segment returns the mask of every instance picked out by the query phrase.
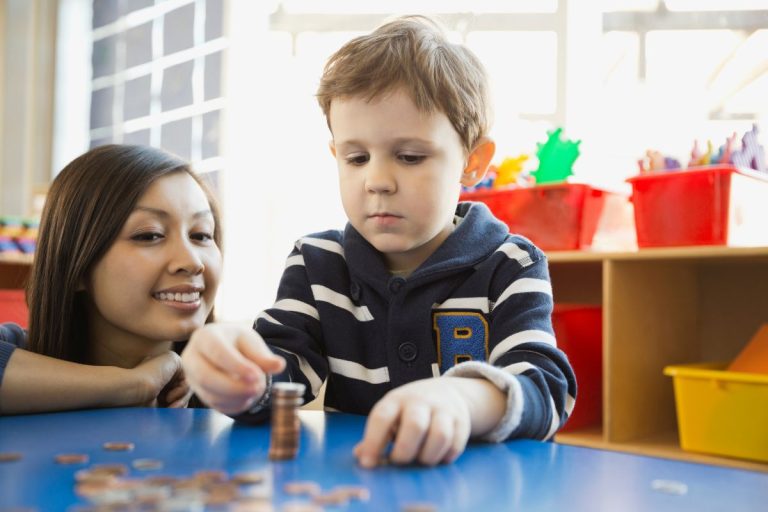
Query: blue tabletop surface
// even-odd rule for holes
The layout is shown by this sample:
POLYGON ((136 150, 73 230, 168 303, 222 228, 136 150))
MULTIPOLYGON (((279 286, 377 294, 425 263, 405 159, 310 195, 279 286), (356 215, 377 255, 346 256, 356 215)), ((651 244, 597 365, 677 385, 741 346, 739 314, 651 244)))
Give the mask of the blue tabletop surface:
POLYGON ((255 470, 271 472, 276 509, 289 498, 281 492, 284 482, 314 479, 324 488, 350 484, 367 486, 372 496, 368 503, 353 502, 325 510, 401 510, 405 503, 430 502, 440 511, 654 511, 768 511, 768 474, 653 458, 608 451, 523 440, 494 445, 473 443, 455 463, 432 468, 388 466, 367 471, 357 466, 351 452, 363 432, 365 417, 302 411, 301 451, 295 460, 279 462, 268 461, 269 427, 241 425, 214 411, 202 409, 152 409, 130 408, 5 417, 0 417, 0 452, 19 452, 24 456, 15 462, 0 462, 0 511, 20 507, 48 511, 72 509, 72 505, 86 503, 74 494, 74 473, 85 465, 58 465, 53 456, 62 453, 87 453, 91 464, 119 462, 129 465, 136 458, 152 458, 164 461, 164 469, 140 474, 190 476, 200 469, 220 469, 232 473, 255 470), (110 441, 132 441, 136 448, 130 452, 108 452, 101 445, 110 441), (655 481, 671 481, 684 484, 688 490, 682 495, 656 489, 655 481))

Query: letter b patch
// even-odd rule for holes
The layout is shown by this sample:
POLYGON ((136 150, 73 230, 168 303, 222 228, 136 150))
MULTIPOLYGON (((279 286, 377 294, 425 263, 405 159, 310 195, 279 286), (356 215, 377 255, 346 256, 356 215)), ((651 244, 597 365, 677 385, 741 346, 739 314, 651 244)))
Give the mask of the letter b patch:
POLYGON ((436 333, 437 341, 438 362, 441 375, 455 365, 468 360, 476 360, 483 361, 488 359, 488 324, 482 313, 468 312, 433 312, 433 327, 436 333))

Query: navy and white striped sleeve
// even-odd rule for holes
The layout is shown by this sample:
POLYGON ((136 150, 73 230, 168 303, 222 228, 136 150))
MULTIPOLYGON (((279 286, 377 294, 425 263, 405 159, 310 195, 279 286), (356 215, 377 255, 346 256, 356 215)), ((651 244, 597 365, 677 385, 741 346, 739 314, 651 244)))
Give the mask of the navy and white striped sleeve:
MULTIPOLYGON (((276 380, 300 382, 306 385, 305 402, 312 400, 316 397, 328 373, 328 364, 322 350, 322 332, 319 315, 304 262, 302 247, 307 239, 301 239, 295 246, 286 261, 286 266, 280 281, 276 300, 272 307, 258 314, 253 327, 266 341, 273 352, 285 358, 287 363, 285 371, 273 378, 276 380)), ((263 407, 258 408, 247 414, 237 418, 250 421, 259 421, 269 416, 269 409, 264 402, 263 407)))
POLYGON ((505 256, 499 266, 489 297, 491 304, 489 319, 490 332, 487 362, 469 361, 455 366, 445 375, 479 377, 488 379, 507 394, 507 408, 501 423, 484 438, 496 442, 511 438, 549 439, 563 426, 574 406, 576 394, 575 376, 565 354, 557 348, 551 320, 553 300, 546 256, 525 240, 515 236, 502 245, 493 257, 505 256))
POLYGON ((0 324, 0 385, 2 385, 5 370, 12 355, 16 348, 24 346, 26 342, 26 334, 24 330, 16 324, 10 323, 0 324))

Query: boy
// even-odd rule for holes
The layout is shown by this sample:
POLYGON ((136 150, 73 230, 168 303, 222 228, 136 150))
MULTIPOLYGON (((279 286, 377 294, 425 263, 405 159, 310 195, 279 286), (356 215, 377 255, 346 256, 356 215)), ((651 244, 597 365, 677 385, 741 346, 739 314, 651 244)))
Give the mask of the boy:
POLYGON ((361 466, 374 467, 391 440, 389 459, 396 463, 418 462, 428 465, 452 461, 462 453, 469 438, 497 441, 518 437, 549 439, 565 421, 572 410, 577 385, 565 355, 557 349, 551 325, 552 296, 545 256, 526 239, 514 235, 480 203, 457 204, 461 185, 471 186, 481 180, 493 155, 495 145, 487 136, 487 82, 479 60, 463 47, 449 43, 434 23, 423 17, 400 18, 346 44, 327 63, 317 95, 332 134, 330 148, 338 163, 342 202, 349 222, 344 231, 327 231, 300 239, 288 258, 275 305, 256 318, 255 332, 222 325, 207 326, 194 334, 182 357, 187 379, 203 401, 225 413, 252 420, 265 419, 271 378, 304 382, 312 399, 326 378, 325 409, 369 415, 362 441, 354 449, 361 466))

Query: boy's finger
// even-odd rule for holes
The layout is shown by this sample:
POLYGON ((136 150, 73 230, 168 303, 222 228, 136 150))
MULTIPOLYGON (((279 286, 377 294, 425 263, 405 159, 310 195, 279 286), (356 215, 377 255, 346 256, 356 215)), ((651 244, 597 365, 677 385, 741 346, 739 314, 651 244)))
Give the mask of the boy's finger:
POLYGON ((459 421, 455 421, 454 425, 455 431, 455 435, 452 443, 449 449, 441 461, 447 463, 452 463, 463 453, 470 435, 470 427, 467 423, 459 421))
POLYGON ((220 370, 230 374, 235 374, 240 378, 247 381, 251 381, 255 379, 259 372, 259 367, 247 358, 234 346, 228 343, 210 342, 197 347, 197 351, 198 355, 206 360, 213 366, 220 370))
POLYGON ((417 458, 430 428, 431 418, 431 412, 430 408, 420 405, 411 405, 406 407, 401 416, 397 434, 395 440, 390 456, 390 460, 395 463, 406 464, 413 462, 417 458))
POLYGON ((283 370, 285 366, 285 360, 281 357, 273 353, 263 340, 259 334, 254 331, 250 331, 245 335, 239 337, 237 341, 237 347, 247 359, 257 364, 260 368, 268 373, 277 373, 283 370))
POLYGON ((454 419, 452 416, 443 412, 437 412, 432 415, 430 427, 418 458, 421 463, 427 465, 435 465, 442 461, 450 450, 454 441, 455 434, 454 419))
POLYGON ((363 438, 356 448, 358 458, 361 465, 366 468, 370 468, 375 467, 381 455, 384 451, 392 436, 394 428, 397 424, 400 413, 400 407, 398 403, 387 401, 376 405, 371 412, 367 421, 363 438))
POLYGON ((222 370, 215 366, 209 365, 205 368, 197 371, 198 378, 197 383, 199 388, 205 391, 205 393, 219 397, 248 397, 256 394, 266 386, 266 380, 263 373, 257 367, 255 377, 251 380, 245 380, 236 375, 222 370))

